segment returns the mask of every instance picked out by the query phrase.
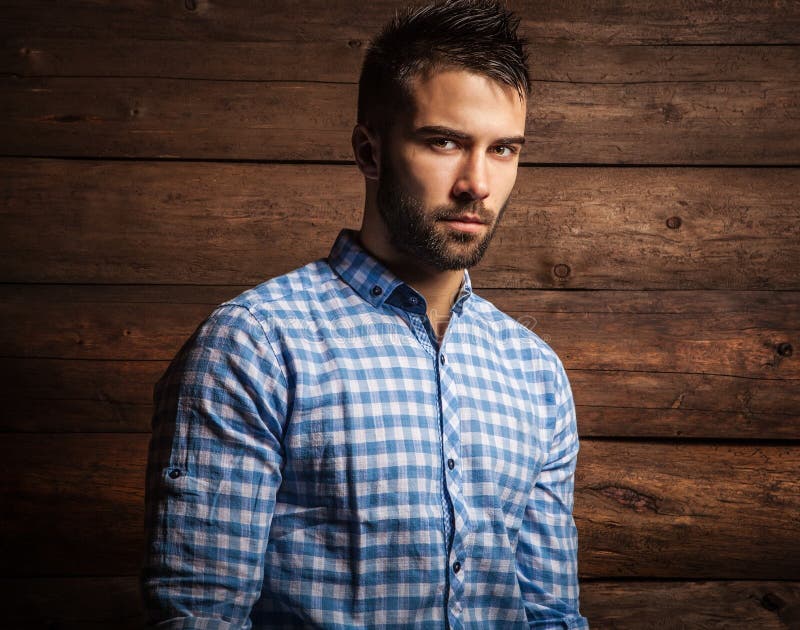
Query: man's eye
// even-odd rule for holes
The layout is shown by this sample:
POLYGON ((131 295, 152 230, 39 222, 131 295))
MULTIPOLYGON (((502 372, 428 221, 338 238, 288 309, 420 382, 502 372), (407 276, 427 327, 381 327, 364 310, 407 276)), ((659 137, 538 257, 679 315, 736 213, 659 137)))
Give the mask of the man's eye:
POLYGON ((433 146, 438 149, 443 149, 447 150, 455 148, 456 146, 455 142, 447 138, 433 138, 428 142, 433 146))
POLYGON ((517 148, 507 145, 499 145, 493 148, 496 155, 500 157, 510 157, 517 153, 517 148))

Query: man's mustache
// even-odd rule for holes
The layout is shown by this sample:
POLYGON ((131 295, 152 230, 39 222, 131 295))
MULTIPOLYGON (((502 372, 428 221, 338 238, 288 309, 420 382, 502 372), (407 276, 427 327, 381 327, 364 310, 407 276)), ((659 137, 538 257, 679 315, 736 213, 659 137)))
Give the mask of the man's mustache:
POLYGON ((495 214, 486 208, 482 200, 477 200, 464 204, 454 204, 438 207, 434 215, 434 219, 439 220, 451 220, 465 213, 476 215, 480 221, 487 224, 492 222, 495 218, 495 214))

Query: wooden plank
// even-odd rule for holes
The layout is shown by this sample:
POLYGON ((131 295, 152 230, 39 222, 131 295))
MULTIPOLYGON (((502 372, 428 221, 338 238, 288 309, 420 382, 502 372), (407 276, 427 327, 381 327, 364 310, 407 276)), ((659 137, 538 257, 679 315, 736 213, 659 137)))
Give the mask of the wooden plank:
MULTIPOLYGON (((800 548, 795 544, 800 532, 800 486, 796 474, 800 461, 800 450, 797 446, 633 443, 585 440, 582 445, 576 480, 576 518, 581 548, 581 572, 584 577, 634 577, 700 579, 769 579, 798 580, 800 576, 800 548)), ((8 433, 0 443, 0 496, 8 508, 0 529, 3 574, 7 577, 117 575, 137 573, 142 549, 143 474, 146 456, 147 434, 28 435, 8 433)))
MULTIPOLYGON (((28 35, 6 41, 0 49, 0 72, 24 77, 47 76, 120 77, 138 77, 252 81, 311 81, 357 83, 365 48, 361 41, 333 39, 325 40, 294 40, 259 42, 245 41, 147 40, 133 38, 124 40, 37 38, 28 35)), ((779 72, 777 79, 782 81, 787 75, 779 72)))
POLYGON ((653 577, 726 579, 798 579, 800 575, 800 547, 796 544, 800 531, 800 484, 796 473, 800 460, 800 449, 794 446, 656 444, 628 442, 584 441, 576 475, 575 517, 580 532, 581 570, 586 577, 646 576, 653 577), (772 559, 765 563, 762 552, 772 559))
POLYGON ((289 160, 350 160, 349 137, 355 115, 355 90, 351 85, 326 84, 266 83, 139 79, 30 79, 8 78, 2 81, 4 97, 0 134, 4 155, 95 156, 109 157, 289 160))
POLYGON ((665 630, 706 629, 729 629, 790 630, 800 626, 800 583, 794 582, 715 581, 707 582, 687 582, 587 581, 581 584, 581 612, 587 616, 593 628, 612 630, 655 628, 665 630))
POLYGON ((0 443, 0 497, 5 508, 3 522, 0 526, 0 548, 3 558, 0 562, 4 576, 111 575, 137 573, 144 551, 143 535, 144 477, 148 434, 21 435, 7 434, 0 443))
MULTIPOLYGON (((0 282, 254 284, 326 255, 341 226, 359 227, 363 204, 363 181, 354 166, 154 163, 21 159, 0 159, 0 171, 8 183, 0 209, 0 231, 8 236, 0 242, 0 282)), ((473 273, 477 286, 516 288, 667 289, 800 289, 800 169, 525 168, 520 169, 516 189, 489 253, 473 273), (682 222, 674 229, 666 224, 673 216, 682 222)))
MULTIPOLYGON (((580 434, 584 437, 631 437, 772 440, 797 440, 800 433, 800 388, 792 381, 706 374, 619 370, 568 369, 576 405, 580 434)), ((149 432, 153 385, 167 367, 168 361, 122 361, 0 358, 0 396, 5 401, 5 412, 0 419, 0 432, 124 432, 149 432)))
POLYGON ((788 381, 707 374, 689 374, 654 371, 602 370, 572 369, 568 373, 573 391, 580 434, 584 437, 631 437, 770 440, 774 439, 797 440, 800 436, 800 388, 795 381, 788 381))
MULTIPOLYGON (((484 290, 479 292, 516 320, 533 330, 555 349, 568 369, 613 370, 670 372, 764 379, 800 379, 800 367, 792 355, 800 332, 800 292, 697 292, 693 291, 643 292, 596 291, 584 292, 484 290)), ((0 343, 5 357, 109 360, 168 360, 214 307, 203 304, 184 304, 170 298, 171 287, 162 287, 162 302, 103 302, 103 287, 69 287, 71 299, 59 300, 58 287, 0 286, 0 319, 17 323, 13 329, 0 329, 0 343)), ((676 397, 671 404, 681 404, 676 397)))
POLYGON ((0 420, 0 431, 33 432, 37 433, 56 432, 149 432, 151 424, 153 385, 168 366, 168 361, 110 361, 43 359, 0 359, 0 395, 6 404, 5 411, 0 420))
MULTIPOLYGON (((89 39, 34 37, 28 33, 18 38, 9 38, 0 45, 0 73, 22 77, 139 77, 208 80, 263 81, 305 81, 357 83, 366 45, 360 40, 329 39, 269 41, 216 41, 128 39, 89 39)), ((721 82, 792 82, 800 73, 800 46, 697 46, 589 44, 564 40, 554 43, 532 42, 529 46, 531 79, 536 82, 599 83, 685 82, 690 81, 721 82)))
MULTIPOLYGON (((108 157, 330 161, 351 161, 350 135, 355 120, 356 88, 352 84, 324 83, 207 81, 178 79, 130 78, 33 78, 7 77, 2 80, 4 97, 0 127, 3 155, 78 157, 108 157)), ((528 108, 528 146, 522 156, 525 163, 668 164, 758 164, 767 165, 800 164, 800 149, 794 140, 800 132, 800 83, 784 81, 747 82, 655 82, 614 84, 541 82, 534 85, 528 108)))
MULTIPOLYGON (((618 630, 649 628, 683 630, 687 628, 757 628, 761 630, 785 630, 798 622, 797 611, 800 607, 800 583, 771 581, 655 582, 631 581, 584 581, 581 585, 581 611, 593 627, 618 630)), ((49 630, 56 627, 60 630, 137 630, 142 627, 142 605, 139 599, 137 578, 128 576, 95 578, 0 578, 0 585, 8 603, 4 613, 6 630, 49 630)))
MULTIPOLYGON (((215 3, 204 0, 193 0, 182 3, 162 3, 139 0, 88 4, 73 0, 53 5, 45 0, 4 2, 4 29, 9 36, 83 37, 89 39, 139 38, 214 41, 266 41, 330 39, 366 39, 374 35, 398 7, 408 4, 407 0, 376 0, 370 3, 346 2, 277 0, 257 5, 247 1, 215 3)), ((746 2, 665 0, 658 3, 642 3, 635 0, 513 0, 507 4, 522 18, 521 31, 534 41, 557 42, 565 40, 622 44, 781 44, 800 43, 800 10, 796 2, 757 0, 746 2)))

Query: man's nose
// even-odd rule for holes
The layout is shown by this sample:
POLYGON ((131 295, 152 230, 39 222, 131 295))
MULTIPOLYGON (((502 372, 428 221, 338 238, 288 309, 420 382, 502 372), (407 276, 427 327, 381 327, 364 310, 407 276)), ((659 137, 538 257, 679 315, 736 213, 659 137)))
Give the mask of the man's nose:
POLYGON ((453 196, 457 198, 467 198, 473 200, 482 200, 489 196, 489 185, 487 168, 488 166, 486 156, 482 151, 476 151, 468 153, 462 165, 456 181, 453 187, 453 196))

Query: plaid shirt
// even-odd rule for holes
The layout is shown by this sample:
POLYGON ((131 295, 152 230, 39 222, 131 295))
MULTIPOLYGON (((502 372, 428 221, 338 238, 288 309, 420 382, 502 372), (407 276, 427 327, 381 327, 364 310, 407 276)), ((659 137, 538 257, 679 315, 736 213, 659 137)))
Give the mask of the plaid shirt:
POLYGON ((441 346, 426 316, 425 299, 361 247, 354 231, 344 229, 328 256, 249 290, 217 307, 184 345, 156 386, 154 419, 147 474, 146 517, 147 546, 142 585, 150 622, 161 628, 516 628, 588 628, 578 611, 577 540, 572 514, 574 471, 578 446, 574 405, 567 377, 554 351, 535 334, 473 293, 467 271, 441 346))

